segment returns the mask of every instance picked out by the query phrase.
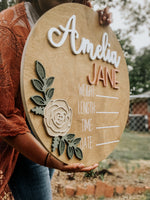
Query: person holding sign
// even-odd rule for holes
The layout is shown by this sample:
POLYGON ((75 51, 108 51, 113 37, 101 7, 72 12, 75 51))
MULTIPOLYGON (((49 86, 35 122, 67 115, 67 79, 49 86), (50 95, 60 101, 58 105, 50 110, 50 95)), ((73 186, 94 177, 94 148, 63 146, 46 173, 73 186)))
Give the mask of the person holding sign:
MULTIPOLYGON (((73 2, 81 3, 91 7, 90 3, 85 0, 31 0, 27 2, 23 2, 19 0, 17 5, 0 13, 0 91, 1 95, 0 102, 0 174, 4 179, 0 182, 0 194, 3 198, 7 190, 8 184, 14 196, 15 200, 20 199, 39 199, 50 200, 51 198, 50 180, 52 172, 51 167, 62 171, 79 172, 87 172, 97 167, 97 164, 87 167, 82 164, 78 163, 67 165, 58 160, 49 154, 45 149, 32 134, 27 124, 21 98, 19 86, 20 78, 20 71, 21 57, 26 40, 31 29, 40 16, 50 9, 62 3, 73 2)), ((100 20, 100 25, 108 25, 112 20, 107 8, 105 10, 99 12, 100 20)))

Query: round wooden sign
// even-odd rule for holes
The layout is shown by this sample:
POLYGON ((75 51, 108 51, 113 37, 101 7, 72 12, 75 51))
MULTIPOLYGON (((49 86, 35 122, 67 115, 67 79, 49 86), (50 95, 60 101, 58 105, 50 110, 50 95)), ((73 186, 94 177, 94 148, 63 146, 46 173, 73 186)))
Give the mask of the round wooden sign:
POLYGON ((58 6, 45 13, 38 21, 29 36, 23 54, 21 72, 21 87, 24 106, 28 120, 33 131, 39 140, 49 152, 63 162, 69 163, 81 162, 88 166, 104 159, 110 154, 118 143, 125 126, 128 114, 129 98, 129 83, 127 67, 121 47, 110 27, 104 27, 99 25, 98 13, 94 11, 86 6, 78 4, 66 3, 58 6))

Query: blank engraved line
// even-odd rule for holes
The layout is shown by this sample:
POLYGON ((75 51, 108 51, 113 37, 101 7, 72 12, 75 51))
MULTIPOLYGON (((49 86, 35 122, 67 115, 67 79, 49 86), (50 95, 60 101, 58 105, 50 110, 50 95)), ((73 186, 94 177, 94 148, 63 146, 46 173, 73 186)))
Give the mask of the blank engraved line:
POLYGON ((100 146, 108 144, 117 143, 121 141, 119 140, 115 140, 117 141, 112 141, 104 143, 96 144, 96 146, 100 146))
POLYGON ((100 95, 96 95, 96 97, 108 98, 113 99, 120 99, 118 97, 106 96, 100 95))
POLYGON ((96 129, 100 129, 113 128, 117 128, 121 126, 106 126, 104 127, 96 127, 96 129))
POLYGON ((119 112, 96 112, 96 114, 119 114, 119 112))

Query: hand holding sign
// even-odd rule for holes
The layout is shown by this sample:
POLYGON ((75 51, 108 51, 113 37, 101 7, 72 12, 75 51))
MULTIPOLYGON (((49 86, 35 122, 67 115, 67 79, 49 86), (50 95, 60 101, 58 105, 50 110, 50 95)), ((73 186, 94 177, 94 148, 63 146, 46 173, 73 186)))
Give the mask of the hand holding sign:
POLYGON ((109 25, 112 21, 112 15, 113 14, 109 13, 109 9, 107 6, 104 10, 100 10, 98 11, 99 15, 99 16, 100 25, 109 25))
POLYGON ((89 172, 89 171, 94 169, 99 166, 97 165, 99 164, 94 164, 91 166, 87 167, 83 164, 79 163, 75 163, 67 165, 63 163, 54 157, 53 156, 49 156, 47 160, 47 162, 46 166, 51 168, 58 169, 62 171, 73 172, 89 172))
POLYGON ((129 85, 127 68, 123 53, 119 44, 114 34, 109 27, 99 26, 98 13, 85 6, 78 4, 72 4, 66 3, 52 9, 42 16, 31 33, 27 42, 24 52, 22 63, 22 94, 27 117, 34 132, 45 148, 61 161, 68 164, 81 163, 87 166, 97 163, 109 155, 119 141, 127 120, 129 100, 129 85))

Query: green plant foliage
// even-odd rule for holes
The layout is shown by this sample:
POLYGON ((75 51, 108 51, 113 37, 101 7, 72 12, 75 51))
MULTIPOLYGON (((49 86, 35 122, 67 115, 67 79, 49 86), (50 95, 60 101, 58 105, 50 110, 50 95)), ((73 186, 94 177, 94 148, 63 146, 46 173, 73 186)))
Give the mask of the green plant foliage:
MULTIPOLYGON (((147 91, 150 90, 150 78, 149 80, 150 74, 149 61, 150 61, 149 57, 150 53, 148 49, 146 53, 146 50, 141 52, 141 49, 135 50, 135 48, 132 44, 132 40, 135 34, 136 35, 141 34, 144 32, 148 32, 149 36, 150 34, 150 1, 148 0, 142 1, 122 0, 124 1, 106 0, 96 0, 92 1, 93 6, 94 5, 99 5, 100 9, 102 9, 107 6, 108 7, 113 8, 114 12, 115 10, 119 12, 121 18, 123 18, 126 26, 128 28, 122 28, 117 30, 117 38, 118 38, 122 48, 123 49, 127 64, 129 68, 129 74, 131 93, 133 95, 139 94, 147 91), (147 58, 146 59, 147 52, 148 54, 147 58), (143 53, 143 57, 142 58, 142 53, 143 53), (139 54, 141 55, 137 55, 137 53, 139 54)), ((149 42, 147 42, 147 47, 145 48, 149 49, 149 42)), ((147 41, 149 41, 149 38, 147 38, 147 41)), ((141 42, 142 44, 142 40, 141 38, 141 42)), ((115 23, 115 18, 114 21, 115 23)))
POLYGON ((106 198, 103 196, 101 197, 99 197, 98 200, 104 200, 106 198))
POLYGON ((77 138, 73 141, 74 145, 78 145, 81 140, 81 138, 77 138))
POLYGON ((95 173, 94 170, 92 170, 88 172, 85 172, 84 177, 89 178, 94 177, 95 173))
POLYGON ((75 135, 76 134, 68 134, 66 137, 66 141, 69 141, 74 139, 75 135))
POLYGON ((150 200, 150 191, 146 191, 145 193, 145 197, 146 199, 144 200, 150 200))
POLYGON ((46 84, 47 88, 51 86, 54 80, 54 77, 50 77, 46 79, 46 84))
MULTIPOLYGON (((44 116, 44 109, 52 97, 54 93, 54 88, 50 88, 54 80, 54 77, 52 77, 46 78, 46 73, 44 67, 39 61, 35 61, 35 67, 36 73, 39 79, 32 79, 31 82, 33 86, 37 91, 42 93, 43 97, 36 95, 29 98, 37 105, 37 106, 30 110, 34 113, 34 114, 44 116)), ((51 147, 51 151, 53 152, 57 149, 58 149, 58 153, 60 157, 64 152, 66 147, 66 151, 66 152, 69 159, 71 159, 73 156, 74 155, 80 160, 84 159, 83 158, 83 155, 81 149, 78 147, 77 146, 81 140, 81 138, 76 138, 75 140, 75 134, 68 134, 64 136, 54 137, 53 136, 51 147), (66 144, 67 145, 67 149, 66 146, 66 144)))
POLYGON ((43 81, 45 80, 45 76, 46 76, 45 70, 43 66, 39 61, 35 61, 36 72, 40 80, 43 81))
POLYGON ((60 142, 60 137, 53 137, 52 140, 51 149, 53 153, 56 149, 56 147, 57 149, 60 142))
POLYGON ((45 100, 40 96, 36 95, 37 96, 32 96, 31 99, 36 105, 41 106, 46 106, 45 100))
POLYGON ((81 139, 82 138, 75 138, 75 134, 68 134, 64 136, 53 137, 52 142, 51 149, 53 153, 57 148, 58 150, 58 154, 61 156, 64 152, 66 147, 66 152, 69 159, 72 159, 73 155, 75 155, 77 159, 81 160, 83 159, 83 155, 82 150, 78 147, 77 146, 79 143, 81 139), (66 146, 67 144, 67 148, 66 146))
POLYGON ((120 1, 112 0, 93 0, 92 3, 94 5, 99 5, 100 9, 102 9, 107 6, 108 7, 117 9, 120 11, 121 15, 125 20, 127 25, 128 25, 128 29, 126 31, 126 35, 130 33, 131 32, 136 33, 141 30, 144 25, 148 28, 149 32, 150 30, 150 4, 149 0, 142 1, 142 3, 138 2, 139 1, 125 0, 120 1))
POLYGON ((43 82, 40 82, 42 81, 35 79, 33 79, 31 80, 34 87, 37 91, 42 92, 43 92, 43 86, 44 86, 43 82))
POLYGON ((7 8, 8 6, 7 0, 1 0, 0 3, 0 11, 1 11, 7 8))
POLYGON ((64 153, 65 147, 65 141, 61 139, 58 146, 59 155, 62 155, 64 153))
POLYGON ((43 66, 39 61, 35 61, 35 67, 36 73, 39 79, 32 79, 31 82, 34 88, 39 92, 41 92, 43 97, 37 95, 30 97, 33 102, 38 106, 32 109, 31 108, 31 112, 38 115, 43 115, 43 112, 44 108, 48 103, 52 97, 54 93, 54 88, 50 88, 54 80, 54 77, 50 77, 46 79, 46 74, 45 70, 43 66), (42 105, 43 107, 42 109, 41 107, 42 105), (40 107, 38 107, 39 105, 40 107))
POLYGON ((74 151, 75 151, 75 156, 80 160, 82 160, 83 156, 82 152, 80 148, 76 147, 74 151))
POLYGON ((32 109, 31 110, 34 114, 44 116, 44 107, 38 106, 36 107, 35 107, 32 109))
MULTIPOLYGON (((124 132, 121 138, 120 142, 115 149, 109 156, 109 158, 115 160, 120 161, 125 163, 130 161, 131 160, 150 160, 150 139, 149 135, 141 134, 141 131, 140 134, 135 132, 124 132)), ((136 166, 139 167, 141 166, 136 166)))
POLYGON ((89 178, 98 178, 102 180, 103 182, 104 178, 104 175, 107 174, 112 175, 112 174, 109 170, 109 168, 113 165, 109 162, 105 161, 106 162, 102 161, 100 162, 99 163, 99 164, 96 170, 93 170, 89 172, 86 172, 84 175, 84 177, 89 178))
POLYGON ((52 97, 54 93, 54 88, 50 89, 49 88, 46 92, 46 97, 50 100, 52 97))
POLYGON ((68 145, 67 150, 67 155, 69 159, 73 159, 72 158, 74 154, 74 148, 72 146, 68 145))
POLYGON ((138 94, 149 91, 150 89, 150 48, 145 48, 140 53, 135 59, 135 61, 133 65, 133 70, 129 72, 130 79, 130 83, 131 93, 135 95, 136 94, 138 94))

